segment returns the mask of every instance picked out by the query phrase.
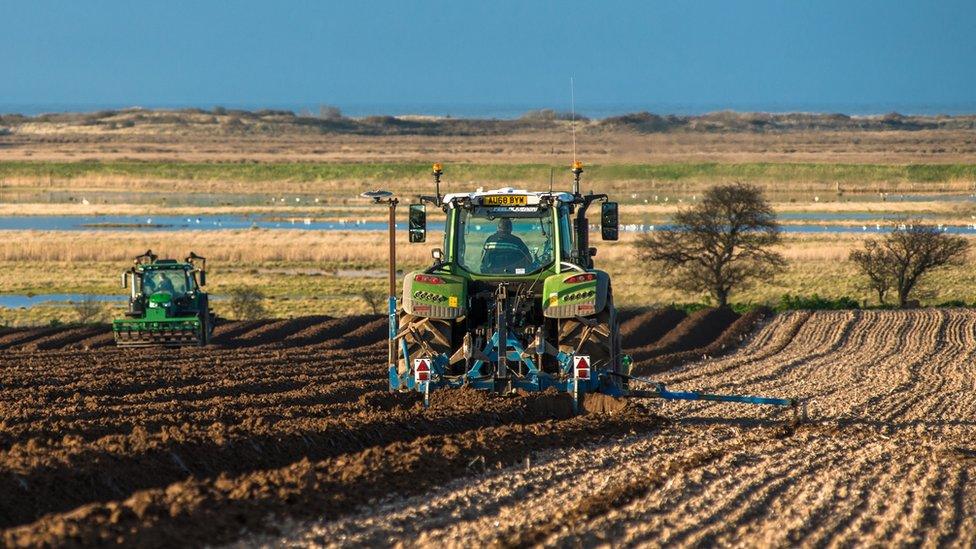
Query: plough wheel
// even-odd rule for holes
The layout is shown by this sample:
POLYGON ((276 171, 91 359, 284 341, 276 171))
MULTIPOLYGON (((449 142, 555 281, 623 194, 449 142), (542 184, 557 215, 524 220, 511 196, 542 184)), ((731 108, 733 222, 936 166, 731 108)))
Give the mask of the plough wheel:
MULTIPOLYGON (((594 369, 606 369, 628 375, 621 364, 621 340, 617 318, 617 312, 610 294, 607 304, 603 311, 595 316, 560 320, 559 325, 559 349, 564 353, 589 356, 594 369)), ((615 377, 610 381, 622 389, 626 389, 626 379, 615 377)))
POLYGON ((398 373, 402 375, 411 369, 413 359, 425 357, 431 358, 443 353, 449 357, 453 354, 452 341, 454 321, 415 316, 401 311, 398 325, 399 333, 406 342, 407 350, 409 354, 410 364, 406 363, 401 344, 397 341, 398 373))

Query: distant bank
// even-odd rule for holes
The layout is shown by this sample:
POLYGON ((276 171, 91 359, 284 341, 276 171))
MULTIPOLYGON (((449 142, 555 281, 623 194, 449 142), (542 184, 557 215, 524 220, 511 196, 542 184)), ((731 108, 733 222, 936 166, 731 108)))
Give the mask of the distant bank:
POLYGON ((234 109, 221 106, 210 109, 190 108, 175 110, 157 110, 134 107, 86 112, 46 113, 33 115, 17 114, 0 114, 0 135, 12 133, 23 127, 33 132, 46 124, 50 131, 76 130, 137 132, 170 128, 185 132, 195 129, 207 132, 246 134, 265 134, 281 132, 377 135, 500 135, 530 130, 549 130, 567 125, 571 119, 579 120, 581 129, 620 131, 643 133, 688 132, 736 132, 865 131, 976 130, 976 115, 907 115, 894 112, 880 115, 853 115, 838 113, 775 113, 722 111, 696 115, 659 114, 646 111, 596 118, 549 109, 525 111, 517 118, 465 118, 412 115, 395 116, 389 115, 352 116, 335 107, 322 105, 317 112, 267 109, 255 110, 234 109))
MULTIPOLYGON (((892 113, 929 116, 940 115, 976 115, 976 101, 962 103, 928 104, 902 103, 767 103, 757 104, 701 103, 578 103, 576 110, 582 116, 593 119, 599 119, 646 111, 664 115, 692 116, 725 111, 740 113, 841 113, 854 116, 882 115, 892 113)), ((515 120, 530 112, 543 110, 570 111, 570 105, 566 102, 552 105, 472 103, 334 104, 345 116, 358 118, 373 116, 424 116, 475 119, 515 120)), ((164 103, 141 103, 135 101, 127 104, 111 103, 98 104, 86 103, 0 103, 0 114, 18 114, 33 116, 48 113, 86 113, 109 110, 117 111, 137 107, 153 110, 180 110, 189 109, 210 110, 220 107, 227 109, 250 111, 272 110, 316 114, 324 107, 333 107, 333 103, 278 103, 260 104, 231 102, 186 104, 164 103)))

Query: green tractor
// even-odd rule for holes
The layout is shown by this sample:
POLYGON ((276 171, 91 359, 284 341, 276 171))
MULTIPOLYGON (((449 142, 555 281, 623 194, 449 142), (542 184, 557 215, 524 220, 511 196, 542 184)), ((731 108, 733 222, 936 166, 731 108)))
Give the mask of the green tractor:
POLYGON ((215 321, 215 317, 209 306, 208 295, 200 289, 206 284, 206 259, 191 252, 183 262, 171 259, 160 259, 150 250, 135 258, 133 267, 123 272, 121 280, 122 287, 130 290, 129 306, 124 318, 113 320, 113 330, 117 345, 123 347, 205 345, 210 341, 215 321))
POLYGON ((404 276, 402 305, 390 334, 396 349, 396 362, 390 365, 390 389, 427 392, 440 387, 469 387, 502 393, 553 389, 578 395, 585 392, 624 393, 629 377, 629 359, 621 354, 619 328, 610 275, 593 267, 597 249, 590 247, 587 212, 592 203, 601 202, 600 227, 603 240, 618 240, 618 205, 603 194, 580 194, 579 186, 582 164, 574 161, 574 192, 533 192, 511 188, 440 195, 440 165, 434 165, 435 196, 424 196, 409 209, 409 242, 426 241, 426 204, 431 203, 446 213, 443 246, 432 251, 434 263, 428 268, 404 276))

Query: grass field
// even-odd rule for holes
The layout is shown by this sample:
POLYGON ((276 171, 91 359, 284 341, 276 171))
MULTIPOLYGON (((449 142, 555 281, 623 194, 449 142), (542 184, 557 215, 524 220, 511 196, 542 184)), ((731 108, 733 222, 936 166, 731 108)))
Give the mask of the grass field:
MULTIPOLYGON (((40 184, 48 184, 56 180, 73 180, 105 176, 150 180, 261 182, 316 182, 362 180, 377 182, 428 181, 430 164, 417 162, 282 162, 260 163, 148 161, 91 161, 69 162, 39 161, 1 161, 0 178, 22 181, 33 180, 40 184)), ((872 164, 753 162, 743 163, 687 162, 649 164, 596 164, 587 167, 587 178, 601 182, 630 181, 667 181, 671 182, 737 180, 786 183, 807 182, 854 184, 888 183, 896 185, 909 183, 945 185, 976 182, 976 164, 872 164)), ((489 163, 453 163, 446 166, 446 180, 505 182, 548 181, 551 170, 563 177, 569 175, 565 165, 489 163)))

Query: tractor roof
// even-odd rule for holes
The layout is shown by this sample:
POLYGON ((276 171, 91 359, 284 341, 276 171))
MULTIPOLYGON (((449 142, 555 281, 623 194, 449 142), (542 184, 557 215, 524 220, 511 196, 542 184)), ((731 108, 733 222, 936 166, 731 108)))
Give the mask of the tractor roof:
POLYGON ((449 203, 455 199, 468 198, 477 203, 480 198, 488 196, 509 195, 519 195, 527 197, 527 205, 538 205, 542 197, 551 196, 560 202, 573 202, 573 195, 567 192, 555 191, 534 192, 510 187, 506 187, 498 189, 485 191, 482 187, 473 192, 467 193, 451 193, 444 196, 444 202, 449 203))
POLYGON ((168 260, 158 260, 154 263, 137 265, 137 269, 148 270, 156 270, 193 269, 192 265, 186 263, 182 263, 175 260, 170 259, 168 260))

